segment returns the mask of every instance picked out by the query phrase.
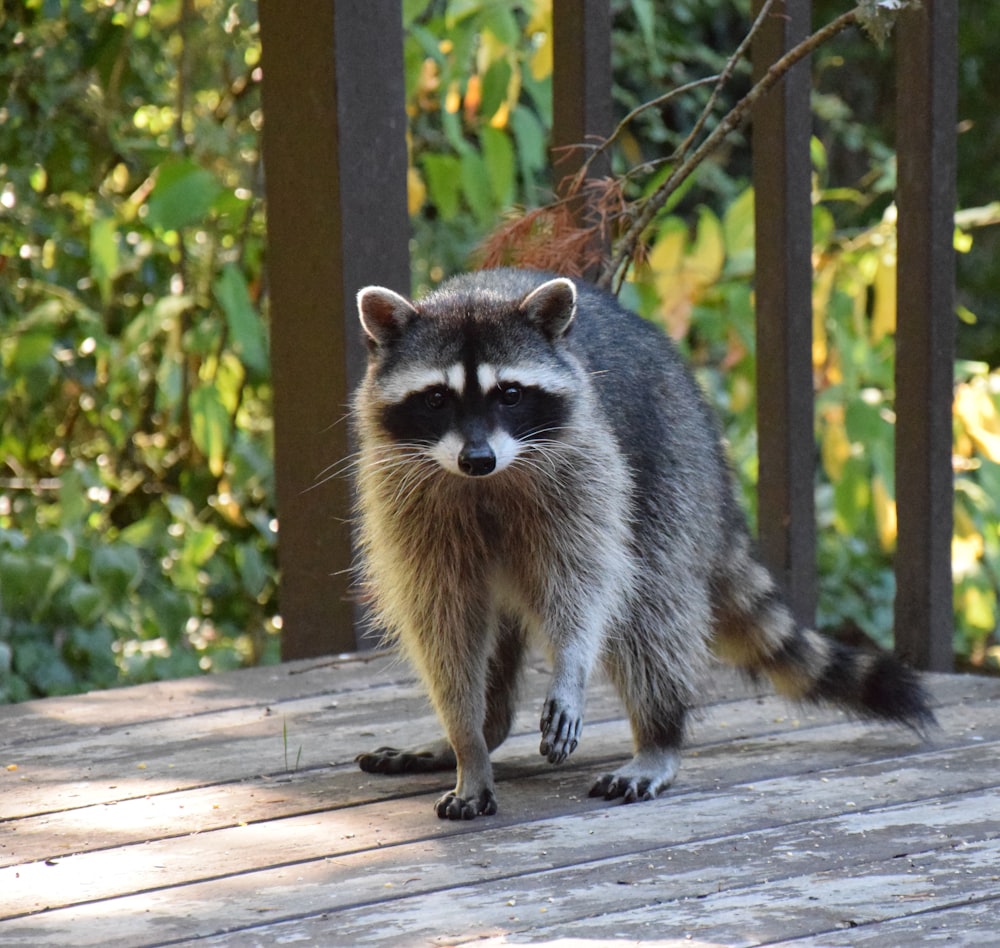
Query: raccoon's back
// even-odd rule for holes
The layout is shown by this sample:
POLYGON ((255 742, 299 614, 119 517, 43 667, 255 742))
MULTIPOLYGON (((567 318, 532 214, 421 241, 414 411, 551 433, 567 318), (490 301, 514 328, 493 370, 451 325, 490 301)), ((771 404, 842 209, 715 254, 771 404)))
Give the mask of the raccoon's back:
POLYGON ((614 297, 579 283, 579 313, 571 343, 588 370, 599 396, 598 401, 627 459, 636 485, 637 503, 642 518, 651 518, 656 528, 704 529, 703 541, 708 542, 724 523, 742 524, 742 517, 733 501, 732 480, 716 420, 695 379, 672 342, 660 328, 621 306, 614 297))

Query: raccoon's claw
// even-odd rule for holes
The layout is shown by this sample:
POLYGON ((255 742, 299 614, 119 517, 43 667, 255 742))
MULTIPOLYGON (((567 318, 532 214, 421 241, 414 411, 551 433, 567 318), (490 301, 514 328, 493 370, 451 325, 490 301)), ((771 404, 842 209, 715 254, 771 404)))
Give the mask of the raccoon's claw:
POLYGON ((540 752, 550 763, 557 764, 566 760, 579 744, 579 738, 582 728, 582 717, 562 707, 560 702, 551 698, 544 705, 540 727, 542 734, 540 752))
POLYGON ((435 810, 439 818, 454 820, 469 820, 474 818, 478 815, 494 815, 497 811, 497 802, 494 792, 486 787, 475 799, 469 799, 459 796, 454 791, 447 793, 437 800, 435 804, 435 810))
POLYGON ((651 778, 632 778, 610 774, 605 774, 594 783, 589 792, 590 797, 603 797, 608 800, 620 798, 626 803, 651 800, 656 798, 657 792, 651 778))
POLYGON ((596 780, 589 792, 590 797, 603 797, 609 800, 621 798, 625 803, 653 800, 671 785, 678 771, 680 760, 678 750, 669 747, 660 749, 653 748, 640 751, 633 760, 616 772, 605 774, 596 780))

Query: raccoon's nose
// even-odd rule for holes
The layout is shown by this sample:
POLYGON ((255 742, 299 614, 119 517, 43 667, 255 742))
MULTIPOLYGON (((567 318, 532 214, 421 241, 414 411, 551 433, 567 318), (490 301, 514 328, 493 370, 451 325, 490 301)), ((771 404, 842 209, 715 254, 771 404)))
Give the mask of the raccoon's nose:
POLYGON ((464 446, 458 456, 458 466, 461 472, 468 476, 480 476, 487 475, 493 472, 496 466, 496 457, 489 443, 469 443, 464 446))

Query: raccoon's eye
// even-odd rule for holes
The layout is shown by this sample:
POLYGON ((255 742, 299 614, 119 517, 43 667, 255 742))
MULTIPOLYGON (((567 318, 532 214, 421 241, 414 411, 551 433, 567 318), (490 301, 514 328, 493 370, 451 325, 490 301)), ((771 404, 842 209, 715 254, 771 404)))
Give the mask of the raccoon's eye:
POLYGON ((500 387, 499 397, 502 404, 506 406, 514 406, 520 402, 522 395, 522 389, 520 385, 512 383, 510 384, 502 384, 500 387))
POLYGON ((426 405, 433 410, 441 409, 445 404, 447 400, 447 391, 442 388, 434 388, 427 391, 424 397, 426 405))

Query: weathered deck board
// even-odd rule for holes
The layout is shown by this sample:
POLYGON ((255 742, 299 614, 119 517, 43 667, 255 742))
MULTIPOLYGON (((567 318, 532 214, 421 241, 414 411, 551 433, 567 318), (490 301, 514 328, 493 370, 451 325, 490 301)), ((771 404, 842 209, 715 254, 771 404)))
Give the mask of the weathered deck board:
POLYGON ((592 694, 583 743, 568 766, 552 769, 538 757, 535 721, 545 682, 544 669, 532 667, 514 734, 496 754, 500 814, 457 825, 436 820, 429 805, 450 782, 449 774, 380 779, 355 770, 353 756, 375 744, 424 740, 437 729, 425 700, 402 666, 382 656, 369 662, 309 662, 0 709, 0 944, 9 945, 273 944, 303 940, 326 945, 490 944, 559 942, 745 945, 768 943, 890 946, 938 936, 960 944, 995 944, 988 922, 1000 908, 1000 681, 952 676, 930 678, 941 728, 926 743, 905 731, 860 725, 835 712, 795 708, 723 674, 713 684, 693 725, 685 763, 675 789, 655 803, 626 807, 586 797, 590 780, 627 753, 628 731, 617 700, 603 684, 592 694))

